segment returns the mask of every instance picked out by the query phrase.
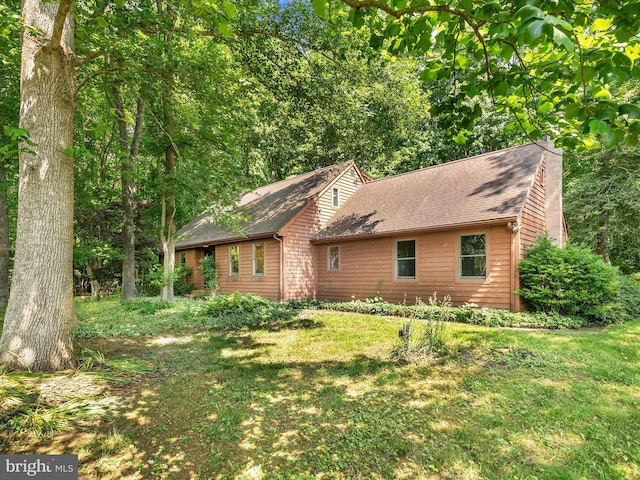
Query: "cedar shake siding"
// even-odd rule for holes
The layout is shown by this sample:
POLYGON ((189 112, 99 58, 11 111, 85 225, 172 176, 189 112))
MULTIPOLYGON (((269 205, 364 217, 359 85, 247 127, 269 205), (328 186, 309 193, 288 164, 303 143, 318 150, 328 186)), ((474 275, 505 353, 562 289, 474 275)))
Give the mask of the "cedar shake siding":
POLYGON ((337 242, 318 245, 318 299, 337 301, 363 300, 380 294, 386 302, 415 304, 417 297, 425 303, 436 291, 439 301, 449 294, 455 306, 469 303, 507 309, 511 308, 512 297, 511 250, 512 234, 505 224, 501 224, 470 229, 430 232, 408 235, 337 242), (460 279, 459 245, 460 235, 486 234, 486 279, 460 279), (395 279, 395 245, 397 240, 415 240, 415 279, 395 279), (327 249, 335 246, 339 247, 339 271, 329 271, 327 263, 327 249))

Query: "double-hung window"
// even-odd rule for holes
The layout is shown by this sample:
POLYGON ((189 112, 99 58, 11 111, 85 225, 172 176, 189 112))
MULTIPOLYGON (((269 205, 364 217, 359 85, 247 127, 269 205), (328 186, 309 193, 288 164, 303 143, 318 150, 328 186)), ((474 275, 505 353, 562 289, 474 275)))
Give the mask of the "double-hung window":
POLYGON ((253 243, 253 276, 264 276, 265 270, 265 250, 264 243, 260 242, 261 243, 253 243))
POLYGON ((329 246, 327 249, 327 270, 332 271, 339 271, 339 246, 329 246))
POLYGON ((396 279, 416 279, 416 240, 400 240, 395 242, 396 272, 396 279))
POLYGON ((229 247, 229 276, 239 276, 239 245, 233 245, 229 247))
POLYGON ((474 234, 472 235, 461 235, 459 238, 459 249, 460 253, 459 262, 459 266, 460 278, 465 279, 486 279, 486 234, 474 234))

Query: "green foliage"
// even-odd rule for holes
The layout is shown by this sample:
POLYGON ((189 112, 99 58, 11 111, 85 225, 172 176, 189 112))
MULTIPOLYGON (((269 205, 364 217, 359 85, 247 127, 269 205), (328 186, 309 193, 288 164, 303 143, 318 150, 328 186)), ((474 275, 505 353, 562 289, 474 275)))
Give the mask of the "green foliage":
POLYGON ((217 273, 215 259, 215 255, 207 255, 200 261, 201 267, 205 288, 214 291, 216 287, 217 283, 217 273))
POLYGON ((147 315, 152 315, 161 310, 171 308, 172 304, 163 300, 152 298, 135 298, 123 302, 124 311, 133 311, 147 315))
POLYGON ((628 275, 619 275, 618 280, 620 285, 620 289, 616 304, 620 313, 617 318, 612 321, 618 323, 622 321, 628 321, 640 319, 640 283, 636 276, 628 275))
POLYGON ((0 365, 0 418, 0 445, 8 438, 20 436, 37 441, 42 441, 58 432, 81 428, 87 420, 94 420, 105 414, 107 410, 106 405, 102 401, 91 398, 84 393, 81 388, 76 392, 65 389, 64 393, 55 396, 49 395, 45 397, 42 390, 33 385, 40 379, 34 374, 11 371, 5 365, 0 365))
POLYGON ((563 248, 555 247, 547 237, 540 237, 534 246, 528 249, 525 258, 520 261, 519 268, 521 276, 522 288, 516 292, 529 302, 534 310, 549 313, 553 312, 565 315, 581 316, 597 323, 611 323, 610 312, 619 293, 618 273, 615 268, 605 264, 602 259, 585 249, 573 246, 563 248))
MULTIPOLYGON (((195 285, 189 281, 190 276, 192 272, 191 268, 183 265, 175 265, 173 273, 173 281, 174 291, 176 295, 188 295, 195 289, 195 285)), ((156 264, 152 266, 147 275, 147 280, 150 286, 154 287, 154 292, 159 292, 160 289, 170 281, 167 275, 165 275, 163 266, 159 264, 156 264)))
MULTIPOLYGON (((570 152, 564 155, 565 184, 563 201, 571 243, 587 246, 626 274, 640 270, 640 237, 638 233, 638 219, 640 215, 640 149, 636 147, 619 147, 614 149, 597 151, 590 154, 577 155, 570 152)), ((639 99, 640 84, 628 82, 624 93, 639 99)))
POLYGON ((386 315, 433 321, 453 322, 494 327, 547 328, 551 329, 572 328, 580 328, 588 325, 588 320, 579 316, 563 315, 558 313, 534 312, 512 312, 508 310, 473 307, 469 306, 455 307, 448 305, 426 305, 420 301, 415 305, 404 305, 385 302, 370 303, 361 301, 343 302, 309 301, 305 302, 295 302, 305 307, 377 315, 386 315))
POLYGON ((250 328, 271 328, 279 322, 289 320, 297 314, 299 306, 297 303, 285 303, 268 300, 254 294, 242 294, 237 291, 230 295, 217 295, 208 301, 203 309, 202 313, 213 317, 213 327, 233 330, 245 327, 250 328))
POLYGON ((447 349, 448 332, 444 321, 438 320, 417 321, 413 321, 405 322, 399 332, 399 339, 398 343, 390 353, 392 359, 396 361, 411 362, 418 362, 429 358, 435 355, 442 355, 447 353, 447 349))
POLYGON ((439 80, 447 80, 456 87, 440 111, 454 120, 450 137, 463 144, 468 127, 480 116, 478 99, 489 96, 501 112, 508 113, 511 119, 505 126, 506 132, 521 131, 534 140, 551 132, 562 147, 593 147, 599 142, 608 148, 620 143, 637 144, 640 130, 640 109, 637 102, 613 99, 609 90, 625 81, 639 76, 637 62, 640 22, 634 13, 637 5, 634 0, 624 0, 614 5, 607 2, 523 2, 515 0, 493 3, 464 1, 449 5, 435 3, 371 2, 364 0, 314 0, 314 9, 338 23, 347 19, 353 26, 369 33, 371 46, 389 55, 399 56, 406 54, 419 56, 423 59, 422 80, 427 84, 439 80))

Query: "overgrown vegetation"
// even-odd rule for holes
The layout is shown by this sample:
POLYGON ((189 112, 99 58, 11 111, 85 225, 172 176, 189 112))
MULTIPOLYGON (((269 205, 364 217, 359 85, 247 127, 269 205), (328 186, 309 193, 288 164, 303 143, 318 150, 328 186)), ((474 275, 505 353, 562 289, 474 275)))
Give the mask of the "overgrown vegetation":
POLYGON ((486 308, 480 308, 476 306, 465 306, 459 307, 447 306, 395 304, 383 301, 374 303, 356 300, 349 302, 337 302, 313 301, 303 303, 311 307, 347 312, 377 315, 386 315, 433 321, 453 322, 495 327, 548 328, 552 329, 565 328, 578 328, 589 325, 588 320, 581 317, 541 312, 513 312, 506 310, 486 308))
POLYGON ((523 287, 517 293, 529 302, 534 311, 581 317, 589 324, 607 324, 630 320, 637 317, 640 298, 640 288, 635 280, 622 276, 616 268, 606 264, 603 260, 586 249, 573 246, 562 248, 554 246, 548 238, 540 237, 534 246, 528 249, 525 258, 518 263, 523 287))
POLYGON ((415 338, 420 361, 394 361, 389 352, 398 347, 398 333, 408 321, 415 335, 428 321, 310 309, 305 304, 282 304, 236 294, 211 301, 182 299, 170 306, 156 299, 77 301, 78 323, 75 329, 80 359, 78 370, 52 374, 20 373, 0 369, 0 449, 5 453, 77 452, 81 478, 121 479, 188 478, 484 478, 592 478, 623 479, 640 477, 640 400, 638 364, 640 360, 640 320, 592 332, 525 332, 433 321, 447 330, 442 344, 436 327, 415 338), (222 321, 243 316, 256 320, 252 325, 222 321), (289 309, 280 317, 276 307, 289 309))
POLYGON ((428 360, 434 356, 443 355, 447 353, 448 349, 447 343, 448 337, 448 330, 445 323, 439 320, 434 321, 428 320, 424 322, 409 321, 404 323, 399 331, 399 339, 398 343, 391 352, 391 358, 397 361, 416 362, 428 360))

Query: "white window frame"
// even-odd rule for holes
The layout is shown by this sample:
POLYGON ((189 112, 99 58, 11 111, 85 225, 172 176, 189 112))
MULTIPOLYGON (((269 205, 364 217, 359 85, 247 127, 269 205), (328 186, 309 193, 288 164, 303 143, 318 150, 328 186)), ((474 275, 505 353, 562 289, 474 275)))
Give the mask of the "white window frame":
POLYGON ((265 276, 265 242, 256 242, 252 244, 253 255, 252 253, 253 263, 253 276, 265 276), (262 245, 262 271, 260 272, 257 271, 257 262, 258 258, 256 255, 256 248, 258 245, 262 245))
POLYGON ((340 247, 337 245, 327 246, 327 270, 330 271, 339 271, 340 269, 340 247), (334 269, 331 260, 332 259, 331 252, 332 249, 336 249, 337 255, 337 265, 334 269))
POLYGON ((187 262, 186 253, 185 251, 181 251, 178 255, 179 255, 179 262, 180 266, 186 266, 187 262))
POLYGON ((415 280, 417 277, 417 243, 416 239, 410 239, 403 239, 395 240, 394 247, 394 255, 395 277, 396 280, 415 280), (414 257, 408 257, 398 258, 398 246, 400 242, 410 242, 410 241, 414 242, 414 257), (405 261, 409 260, 413 260, 414 264, 414 276, 399 276, 399 260, 405 261))
POLYGON ((487 276, 488 256, 488 244, 487 240, 488 238, 486 232, 480 232, 476 233, 460 234, 458 237, 458 276, 459 280, 486 280, 487 276), (477 257, 484 257, 485 263, 485 271, 484 275, 478 276, 469 276, 463 275, 463 258, 475 258, 477 257), (469 254, 463 255, 462 250, 462 238, 472 236, 484 236, 484 254, 469 254))
POLYGON ((238 244, 230 245, 228 251, 228 259, 229 267, 228 269, 230 277, 238 277, 240 273, 240 249, 238 244), (233 264, 232 253, 233 249, 237 249, 237 272, 233 272, 233 264))
POLYGON ((340 195, 339 192, 339 188, 335 187, 334 187, 332 191, 332 203, 333 207, 339 207, 339 199, 340 195))

